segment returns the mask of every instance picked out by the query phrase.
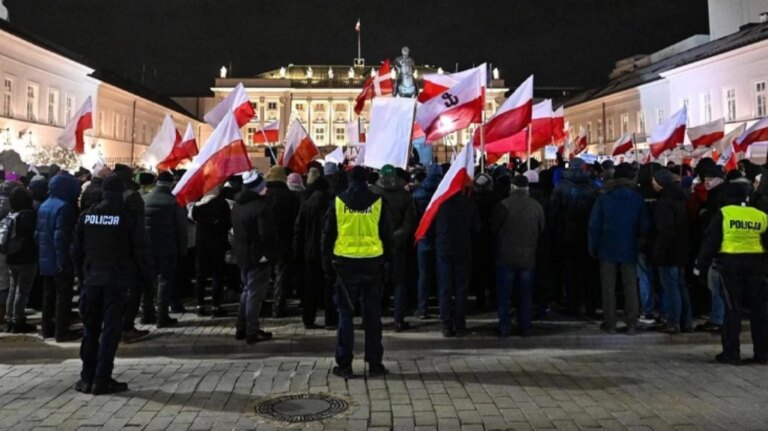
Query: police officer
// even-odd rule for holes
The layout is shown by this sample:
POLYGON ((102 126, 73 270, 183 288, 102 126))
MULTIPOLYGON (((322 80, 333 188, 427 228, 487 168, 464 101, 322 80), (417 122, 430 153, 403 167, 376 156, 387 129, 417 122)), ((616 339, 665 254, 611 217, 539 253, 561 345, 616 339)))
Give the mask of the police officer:
POLYGON ((716 362, 738 365, 742 363, 766 364, 768 344, 768 293, 766 286, 766 244, 768 244, 768 215, 755 208, 735 205, 729 205, 723 207, 713 218, 708 228, 697 260, 696 267, 700 274, 705 274, 714 259, 723 280, 721 294, 726 306, 722 337, 723 352, 716 356, 716 362), (751 329, 754 353, 753 357, 742 362, 740 358, 740 337, 742 309, 745 303, 749 303, 751 329))
POLYGON ((114 393, 127 390, 127 384, 115 381, 112 377, 114 359, 121 335, 128 288, 136 283, 140 273, 149 267, 146 253, 145 234, 141 217, 134 211, 129 210, 123 201, 124 185, 120 178, 114 175, 104 179, 101 201, 83 213, 78 221, 73 252, 76 263, 82 268, 84 276, 80 299, 80 311, 84 328, 84 334, 80 351, 82 363, 81 378, 74 388, 79 392, 97 395, 114 393))
POLYGON ((339 279, 335 300, 340 315, 337 333, 336 361, 338 366, 333 368, 333 374, 346 379, 354 376, 352 368, 354 336, 353 327, 354 300, 360 297, 365 334, 365 360, 368 364, 368 376, 379 376, 385 374, 386 370, 382 363, 383 358, 381 308, 384 264, 389 258, 393 233, 390 221, 381 197, 371 192, 366 185, 367 173, 364 167, 357 166, 352 169, 348 188, 337 197, 329 209, 322 235, 323 264, 328 274, 334 268, 339 279))

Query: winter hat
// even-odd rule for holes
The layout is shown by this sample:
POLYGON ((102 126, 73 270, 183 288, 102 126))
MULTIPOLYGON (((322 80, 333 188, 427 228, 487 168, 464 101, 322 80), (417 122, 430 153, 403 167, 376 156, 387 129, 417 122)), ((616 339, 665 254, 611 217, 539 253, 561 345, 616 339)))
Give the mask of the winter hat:
POLYGON ((102 178, 103 179, 113 174, 112 170, 105 166, 99 170, 95 173, 94 177, 102 178))
POLYGON ((157 177, 157 185, 161 186, 165 186, 169 187, 173 185, 174 180, 173 175, 169 172, 165 171, 160 173, 157 177))
POLYGON ((123 179, 117 175, 113 175, 104 179, 102 186, 102 190, 105 192, 123 193, 125 189, 123 179))
POLYGON ((523 173, 523 176, 527 179, 529 184, 536 183, 540 182, 539 181, 539 173, 533 170, 528 170, 523 173))
POLYGON ((287 178, 287 182, 288 188, 292 191, 304 191, 304 186, 302 178, 300 174, 296 173, 290 173, 287 178))
POLYGON ((243 182, 244 187, 253 192, 257 193, 261 193, 266 187, 266 182, 264 178, 258 170, 254 169, 247 172, 242 176, 243 182))
POLYGON ((122 180, 127 181, 131 181, 133 174, 133 169, 127 165, 121 164, 116 164, 114 168, 114 174, 121 178, 122 180))
POLYGON ((395 169, 392 165, 388 164, 386 164, 380 169, 380 173, 382 177, 390 177, 395 175, 395 169))
POLYGON ((265 178, 268 181, 273 181, 286 183, 287 179, 285 169, 281 166, 275 165, 270 168, 265 178))
POLYGON ((337 171, 339 170, 338 166, 339 165, 334 162, 326 162, 323 169, 324 171, 324 175, 328 176, 329 175, 334 175, 339 172, 337 171))
POLYGON ((322 177, 318 168, 314 167, 313 167, 309 169, 309 172, 307 176, 307 184, 313 184, 318 178, 322 177))
POLYGON ((620 163, 615 169, 613 179, 630 179, 634 178, 634 171, 631 165, 627 163, 620 163))
POLYGON ((144 186, 148 186, 152 184, 155 180, 155 176, 153 173, 149 172, 141 172, 138 176, 138 180, 140 185, 144 186))
POLYGON ((474 190, 479 193, 488 192, 492 190, 493 186, 493 181, 490 175, 484 173, 477 176, 474 180, 474 190))
POLYGON ((511 185, 515 188, 519 189, 523 188, 527 188, 529 184, 529 182, 526 176, 522 175, 517 175, 511 179, 511 185))
MULTIPOLYGON (((350 180, 360 182, 366 182, 368 178, 368 171, 364 167, 360 166, 354 166, 350 172, 350 180)), ((327 169, 328 164, 326 164, 327 169)))
POLYGON ((569 161, 569 170, 577 170, 582 169, 585 164, 585 161, 581 158, 577 157, 569 161))
POLYGON ((662 187, 666 187, 676 182, 674 175, 670 171, 663 168, 656 171, 653 175, 653 179, 656 183, 662 187))
POLYGON ((39 174, 32 177, 32 178, 30 182, 44 181, 48 180, 45 177, 45 176, 39 174))

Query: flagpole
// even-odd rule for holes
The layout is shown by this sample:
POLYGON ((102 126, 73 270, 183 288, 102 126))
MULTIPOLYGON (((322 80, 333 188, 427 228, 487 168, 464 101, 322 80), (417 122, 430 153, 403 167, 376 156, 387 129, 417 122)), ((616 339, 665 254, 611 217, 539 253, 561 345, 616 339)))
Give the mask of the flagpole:
MULTIPOLYGON (((480 125, 481 149, 481 154, 480 158, 481 162, 481 173, 485 173, 486 157, 486 150, 485 133, 484 129, 485 117, 485 110, 483 110, 483 120, 480 125)), ((470 141, 468 145, 474 144, 470 141)))
POLYGON ((358 28, 357 32, 358 38, 358 62, 360 62, 361 56, 361 28, 360 19, 358 19, 358 28))
POLYGON ((530 170, 531 162, 530 163, 531 155, 531 148, 532 132, 532 128, 530 124, 529 123, 527 134, 527 169, 530 170))
POLYGON ((261 133, 264 138, 266 146, 270 153, 275 163, 276 165, 277 163, 277 159, 274 153, 274 152, 269 144, 270 142, 267 137, 262 127, 261 126, 260 131, 261 133))
POLYGON ((633 147, 635 155, 635 160, 638 161, 639 159, 639 154, 638 152, 636 140, 635 133, 632 133, 632 139, 633 147))

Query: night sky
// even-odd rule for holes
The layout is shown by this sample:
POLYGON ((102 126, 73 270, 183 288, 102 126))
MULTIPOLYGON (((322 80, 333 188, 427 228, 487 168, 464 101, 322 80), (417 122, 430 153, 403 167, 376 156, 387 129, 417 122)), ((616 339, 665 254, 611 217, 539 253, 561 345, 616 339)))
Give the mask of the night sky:
POLYGON ((536 86, 594 86, 606 80, 615 60, 639 53, 650 53, 694 34, 708 33, 707 0, 517 0, 495 1, 463 0, 347 0, 4 0, 12 23, 80 54, 131 79, 141 81, 142 65, 147 65, 143 83, 165 94, 197 94, 207 91, 222 64, 232 64, 235 76, 248 76, 289 64, 351 64, 357 49, 354 25, 359 16, 362 21, 363 56, 370 66, 387 57, 394 58, 405 44, 418 63, 441 66, 448 71, 487 61, 498 67, 508 86, 515 86, 532 72, 536 75, 536 86))

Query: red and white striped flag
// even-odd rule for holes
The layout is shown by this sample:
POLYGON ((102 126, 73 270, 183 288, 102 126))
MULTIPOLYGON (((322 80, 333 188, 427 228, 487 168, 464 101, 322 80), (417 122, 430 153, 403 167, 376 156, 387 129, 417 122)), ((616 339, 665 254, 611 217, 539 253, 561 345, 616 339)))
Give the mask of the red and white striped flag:
POLYGON ((683 143, 685 136, 687 117, 687 109, 684 105, 681 109, 664 122, 656 126, 650 136, 649 142, 652 158, 657 159, 665 150, 672 150, 683 143))
POLYGON ((417 100, 421 103, 423 103, 442 93, 451 88, 470 75, 474 72, 474 69, 469 69, 464 71, 451 74, 447 73, 433 73, 424 75, 422 81, 422 89, 418 96, 417 100))
POLYGON ((356 98, 356 103, 353 111, 358 115, 362 112, 366 101, 375 97, 391 95, 393 92, 393 85, 391 77, 391 67, 389 59, 388 59, 383 62, 381 67, 377 73, 367 79, 360 94, 356 98))
POLYGON ((238 83, 234 90, 211 111, 204 116, 205 121, 215 127, 221 122, 229 112, 234 112, 238 127, 242 127, 250 121, 256 115, 242 83, 238 83))
POLYGON ((723 118, 695 127, 688 128, 687 131, 688 138, 689 138, 694 149, 701 147, 708 147, 710 146, 724 137, 725 122, 723 118))
POLYGON ((570 152, 570 159, 574 158, 587 149, 588 143, 587 135, 586 130, 582 127, 580 127, 579 134, 574 142, 570 152))
POLYGON ((68 123, 61 134, 57 139, 57 143, 60 147, 74 151, 77 154, 84 154, 84 131, 93 128, 92 113, 92 98, 88 96, 81 107, 68 123))
POLYGON ((181 142, 182 138, 177 129, 170 115, 166 114, 162 123, 150 145, 141 157, 142 164, 151 169, 166 170, 171 169, 177 165, 172 162, 176 159, 173 155, 174 151, 181 142))
POLYGON ((275 142, 279 142, 280 119, 266 125, 262 128, 254 133, 253 137, 253 142, 263 144, 275 142))
MULTIPOLYGON (((533 106, 532 113, 532 117, 529 126, 531 128, 530 135, 530 146, 531 152, 537 151, 551 143, 552 137, 552 106, 550 98, 545 100, 533 106)), ((500 155, 514 151, 528 152, 528 128, 527 128, 515 134, 495 141, 486 143, 486 152, 500 155)))
POLYGON ((420 241, 424 237, 438 212, 440 207, 447 199, 460 192, 466 185, 471 183, 474 172, 474 148, 470 145, 466 145, 463 149, 457 156, 446 174, 441 181, 431 199, 420 221, 415 234, 415 242, 420 241))
POLYGON ((560 106, 557 110, 554 111, 552 118, 552 138, 555 144, 564 143, 567 134, 566 129, 564 118, 564 106, 560 106))
POLYGON ((633 148, 634 144, 633 139, 633 135, 630 133, 626 133, 618 139, 614 144, 612 154, 613 157, 625 154, 626 153, 633 148))
POLYGON ((302 174, 307 173, 309 163, 316 158, 320 156, 320 152, 304 128, 298 120, 294 119, 287 130, 285 142, 285 148, 279 159, 278 164, 284 167, 288 167, 294 172, 302 174))
POLYGON ((229 177, 252 169, 252 165, 241 135, 234 112, 228 112, 215 129, 201 151, 192 161, 186 172, 176 186, 173 191, 178 203, 183 206, 196 201, 217 186, 225 182, 229 177))
POLYGON ((768 117, 763 117, 750 127, 740 136, 734 140, 734 148, 739 152, 745 152, 750 145, 756 142, 761 142, 768 141, 768 117))
MULTIPOLYGON (((487 121, 484 127, 485 139, 486 144, 510 137, 523 130, 532 122, 533 102, 533 76, 531 74, 499 108, 492 118, 487 121)), ((477 128, 474 134, 473 142, 476 147, 481 145, 481 139, 480 135, 481 129, 477 128)))
POLYGON ((463 129, 474 123, 482 122, 482 113, 485 102, 485 88, 487 80, 487 68, 485 63, 480 66, 474 68, 470 74, 456 85, 424 103, 417 109, 416 120, 426 135, 426 143, 434 142, 452 132, 463 129))

